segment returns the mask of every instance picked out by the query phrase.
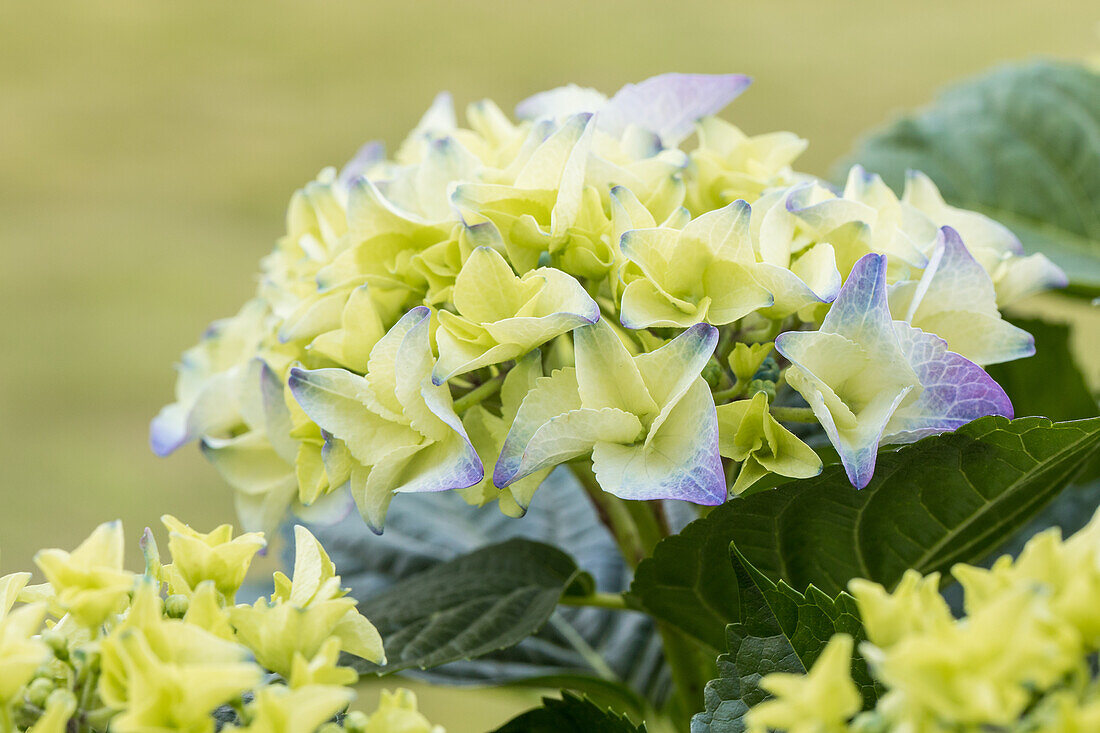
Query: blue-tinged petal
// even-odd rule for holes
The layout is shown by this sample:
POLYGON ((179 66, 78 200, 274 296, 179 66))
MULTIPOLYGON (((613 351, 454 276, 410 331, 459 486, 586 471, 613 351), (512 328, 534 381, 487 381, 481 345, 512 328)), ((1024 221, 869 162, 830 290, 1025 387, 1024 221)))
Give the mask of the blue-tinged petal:
POLYGON ((587 455, 598 442, 631 444, 641 436, 644 427, 634 414, 613 408, 593 409, 582 408, 564 412, 551 418, 537 429, 523 448, 518 464, 510 461, 508 465, 507 485, 543 469, 547 469, 577 457, 587 455))
POLYGON ((857 261, 822 324, 820 330, 825 333, 837 333, 859 344, 869 351, 892 348, 896 350, 896 340, 891 323, 886 282, 887 256, 869 253, 857 261))
POLYGON ((713 354, 718 338, 718 330, 712 326, 701 323, 693 326, 657 350, 635 357, 634 361, 651 396, 662 408, 651 424, 646 442, 651 443, 660 427, 688 390, 695 382, 713 354))
POLYGON ((665 147, 675 147, 694 131, 694 123, 701 118, 717 113, 745 90, 752 81, 749 77, 737 74, 719 75, 667 73, 650 78, 637 84, 628 84, 618 91, 599 112, 599 127, 612 135, 621 136, 628 126, 633 125, 658 135, 665 147))
POLYGON ((404 407, 396 395, 397 383, 397 373, 400 367, 399 352, 406 336, 413 328, 430 314, 430 309, 425 306, 419 306, 410 310, 395 323, 371 350, 365 379, 370 388, 369 395, 362 397, 372 409, 387 418, 396 421, 403 421, 404 407))
MULTIPOLYGON (((830 403, 837 399, 829 386, 798 367, 791 367, 786 374, 791 387, 801 394, 813 410, 834 447, 837 451, 851 483, 857 488, 864 488, 873 476, 880 440, 890 418, 914 387, 906 386, 896 390, 879 392, 860 411, 854 423, 846 425, 833 418, 837 413, 830 409, 830 403)), ((780 344, 777 338, 777 351, 780 344)))
POLYGON ((419 445, 423 436, 405 424, 393 422, 373 412, 363 403, 362 396, 367 390, 364 378, 340 369, 307 370, 292 367, 288 381, 293 396, 309 417, 320 427, 343 441, 357 461, 365 465, 372 465, 396 449, 410 445, 419 445))
POLYGON ((240 421, 238 395, 240 379, 239 368, 213 375, 205 381, 197 397, 190 404, 179 402, 167 406, 152 420, 150 428, 150 445, 157 455, 165 457, 184 444, 202 436, 229 430, 240 421))
POLYGON ((461 424, 454 412, 449 390, 446 385, 435 385, 430 376, 435 365, 429 337, 430 311, 423 307, 412 310, 406 317, 411 326, 405 334, 396 352, 395 369, 395 394, 403 409, 403 415, 412 427, 433 441, 446 440, 455 430, 465 437, 461 424))
POLYGON ((1040 252, 1024 257, 1010 256, 995 267, 995 286, 998 305, 1009 304, 1023 299, 1031 295, 1048 290, 1068 287, 1068 278, 1065 272, 1040 252))
POLYGON ((718 444, 718 425, 715 407, 707 383, 698 377, 671 412, 651 440, 644 444, 627 445, 598 442, 593 451, 593 468, 600 486, 606 491, 622 498, 639 500, 672 499, 710 506, 721 504, 726 500, 726 485, 718 444))
POLYGON ((997 363, 1034 354, 1034 343, 1031 335, 1002 319, 996 305, 996 292, 991 278, 982 266, 971 254, 955 230, 945 226, 940 231, 935 249, 926 268, 914 290, 905 313, 898 316, 921 330, 935 334, 946 340, 948 348, 981 365, 997 363))
POLYGON ((535 378, 535 385, 523 398, 505 439, 493 475, 493 484, 503 488, 513 481, 521 466, 524 450, 539 428, 558 415, 582 407, 575 368, 569 367, 554 372, 548 377, 535 378))
POLYGON ((284 385, 275 372, 263 359, 255 358, 249 365, 249 381, 259 382, 259 403, 261 422, 253 426, 261 429, 276 452, 283 460, 290 464, 295 462, 298 451, 298 442, 290 436, 294 426, 286 400, 284 385))
MULTIPOLYGON (((514 183, 514 188, 557 191, 567 178, 576 175, 577 162, 573 154, 576 148, 590 138, 589 132, 592 115, 588 113, 581 113, 570 118, 536 149, 517 176, 514 183)), ((583 159, 580 174, 583 179, 583 159)))
POLYGON ((392 491, 399 493, 435 492, 467 488, 480 482, 484 476, 484 469, 477 453, 459 424, 462 433, 454 432, 443 440, 434 442, 413 454, 396 478, 392 491))
POLYGON ((1011 419, 1013 415, 1012 405, 1004 390, 979 366, 959 355, 949 351, 946 341, 901 322, 894 323, 902 348, 921 382, 923 390, 914 402, 902 405, 894 414, 886 428, 884 442, 902 443, 915 441, 927 435, 953 430, 973 420, 988 415, 998 415, 1011 419))
POLYGON ((370 141, 363 145, 345 165, 341 170, 337 178, 337 183, 344 188, 349 188, 354 181, 366 175, 369 170, 379 163, 385 160, 385 145, 380 141, 370 141))

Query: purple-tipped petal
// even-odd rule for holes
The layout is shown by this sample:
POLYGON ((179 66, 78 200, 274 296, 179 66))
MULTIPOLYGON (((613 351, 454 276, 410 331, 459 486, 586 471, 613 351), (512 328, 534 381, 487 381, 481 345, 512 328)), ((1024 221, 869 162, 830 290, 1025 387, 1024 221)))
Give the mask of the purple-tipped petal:
POLYGON ((342 187, 347 188, 356 180, 364 176, 368 170, 385 159, 385 148, 384 143, 377 141, 370 141, 362 146, 344 166, 337 177, 337 181, 342 187))
POLYGON ((1013 409, 1007 394, 982 368, 958 354, 948 351, 946 341, 901 322, 895 322, 895 328, 902 347, 921 382, 924 391, 916 401, 899 409, 894 415, 887 427, 887 442, 911 442, 927 435, 953 430, 973 420, 989 415, 996 415, 1012 419, 1013 409))
POLYGON ((675 147, 693 132, 695 122, 704 117, 717 113, 743 92, 752 81, 749 77, 737 74, 720 75, 668 73, 653 77, 637 84, 626 84, 599 112, 599 127, 617 137, 631 124, 658 135, 665 147, 675 147))
POLYGON ((149 440, 151 449, 158 457, 166 457, 195 437, 188 435, 186 420, 187 414, 186 408, 179 404, 171 404, 164 407, 151 422, 149 440))
POLYGON ((888 302, 888 292, 886 282, 887 260, 885 255, 867 254, 857 261, 825 318, 820 329, 824 333, 837 333, 868 348, 891 348, 896 352, 888 302))

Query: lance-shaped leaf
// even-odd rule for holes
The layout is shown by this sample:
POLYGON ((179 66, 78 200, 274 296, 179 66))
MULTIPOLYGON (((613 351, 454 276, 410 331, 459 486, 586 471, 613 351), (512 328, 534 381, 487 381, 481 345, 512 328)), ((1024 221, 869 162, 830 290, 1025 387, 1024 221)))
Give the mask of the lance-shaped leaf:
POLYGON ((561 595, 581 572, 570 557, 552 546, 521 539, 513 539, 496 545, 488 546, 399 581, 384 592, 362 602, 359 610, 375 624, 385 641, 386 666, 381 667, 357 662, 359 670, 386 674, 408 668, 425 669, 450 662, 471 659, 518 643, 542 627, 554 610, 561 595))
POLYGON ((435 361, 429 339, 430 310, 420 306, 408 312, 371 350, 367 378, 339 369, 291 369, 289 383, 292 394, 313 421, 342 445, 329 451, 348 451, 342 460, 330 455, 330 463, 344 462, 353 495, 367 523, 378 533, 382 529, 385 513, 394 492, 440 491, 468 487, 479 482, 484 475, 482 465, 454 409, 448 388, 430 381, 435 361))
POLYGON ((622 253, 634 266, 623 273, 627 284, 622 297, 622 321, 624 326, 635 329, 654 326, 687 327, 700 322, 723 325, 774 303, 773 296, 754 279, 755 263, 749 233, 750 206, 742 200, 723 208, 704 214, 688 223, 681 231, 669 228, 638 229, 624 233, 620 241, 622 253))
MULTIPOLYGON (((748 710, 769 696, 760 685, 761 678, 772 673, 804 674, 812 667, 835 633, 847 634, 858 644, 865 636, 855 600, 843 591, 833 598, 811 585, 803 595, 784 582, 773 583, 733 549, 731 553, 732 569, 740 596, 740 617, 726 629, 728 651, 718 658, 719 677, 708 684, 704 694, 706 709, 692 720, 692 733, 739 733, 745 730, 744 717, 748 710)), ((864 660, 857 655, 845 662, 858 686, 865 706, 873 705, 877 693, 864 660)), ((860 702, 858 696, 853 702, 858 712, 860 702)))
POLYGON ((953 228, 946 226, 940 230, 935 248, 919 281, 897 283, 890 291, 890 305, 894 316, 928 333, 935 334, 946 341, 948 348, 977 364, 984 365, 1008 361, 1032 355, 1035 351, 1033 338, 1026 332, 1002 319, 997 307, 997 298, 993 282, 953 228))
POLYGON ((940 339, 891 320, 886 293, 887 262, 884 256, 871 254, 860 258, 818 332, 786 332, 776 338, 776 349, 793 363, 787 375, 790 385, 806 399, 839 454, 853 486, 865 487, 873 474, 879 444, 891 440, 902 442, 935 432, 949 430, 971 420, 990 414, 1012 417, 1011 406, 1002 389, 977 366, 957 354, 947 351, 940 339))
POLYGON ((632 357, 611 326, 602 320, 574 331, 576 368, 565 368, 539 381, 523 401, 507 437, 494 472, 494 484, 503 487, 534 472, 592 452, 594 471, 603 490, 627 499, 680 499, 702 504, 718 504, 725 500, 725 484, 718 449, 717 419, 709 388, 699 375, 713 351, 718 334, 713 327, 699 323, 656 351, 632 357))
POLYGON ((516 276, 502 255, 488 247, 479 247, 473 251, 460 272, 454 286, 453 299, 458 315, 442 310, 439 315, 440 327, 436 334, 440 355, 433 372, 435 383, 441 384, 452 377, 486 366, 517 358, 546 342, 581 325, 593 323, 599 319, 599 308, 576 279, 557 269, 545 267, 529 271, 521 277, 516 276))

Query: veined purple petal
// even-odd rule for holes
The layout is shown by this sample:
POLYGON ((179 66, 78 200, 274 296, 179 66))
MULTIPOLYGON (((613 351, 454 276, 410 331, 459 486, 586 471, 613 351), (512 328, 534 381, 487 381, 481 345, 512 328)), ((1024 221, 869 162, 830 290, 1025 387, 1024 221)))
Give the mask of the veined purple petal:
POLYGON ((916 401, 897 410, 887 427, 884 442, 911 442, 925 436, 955 429, 975 419, 989 415, 997 415, 1012 419, 1013 409, 1007 394, 982 368, 958 354, 948 351, 945 340, 896 320, 894 325, 902 348, 921 381, 923 392, 916 401))
POLYGON ((820 329, 824 333, 836 333, 865 346, 887 346, 896 350, 892 343, 895 337, 892 330, 886 282, 887 260, 885 255, 867 254, 857 261, 825 318, 820 329))
POLYGON ((599 112, 599 127, 609 133, 618 136, 631 124, 658 135, 665 147, 674 147, 693 132, 694 123, 703 117, 717 113, 743 92, 751 82, 751 77, 737 74, 720 75, 668 73, 653 77, 637 84, 628 84, 618 91, 599 112))

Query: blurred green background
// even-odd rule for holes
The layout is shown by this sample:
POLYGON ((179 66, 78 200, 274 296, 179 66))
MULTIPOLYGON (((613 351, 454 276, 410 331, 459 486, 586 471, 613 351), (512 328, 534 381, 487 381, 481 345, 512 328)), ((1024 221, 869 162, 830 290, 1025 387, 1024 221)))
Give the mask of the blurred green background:
MULTIPOLYGON (((281 232, 284 207, 291 192, 327 164, 339 165, 368 138, 399 142, 439 89, 450 89, 460 104, 489 96, 506 108, 533 92, 571 81, 608 91, 663 71, 743 72, 757 81, 725 114, 751 133, 790 128, 812 141, 799 167, 823 175, 859 133, 929 99, 942 84, 1002 62, 1038 54, 1079 59, 1100 51, 1095 0, 968 2, 964 0, 807 2, 447 2, 350 2, 84 0, 78 3, 37 1, 0 3, 0 297, 6 353, 0 364, 0 573, 25 568, 39 546, 72 546, 102 520, 121 516, 133 538, 166 511, 202 528, 233 517, 229 492, 192 446, 163 461, 147 450, 147 422, 172 395, 174 361, 212 319, 232 313, 249 295, 258 261, 281 232)), ((479 731, 510 716, 524 702, 507 693, 471 698, 452 690, 422 692, 424 709, 453 733, 479 731)), ((1100 333, 1096 315, 1049 297, 1030 308, 1086 320, 1085 333, 1100 333)))

